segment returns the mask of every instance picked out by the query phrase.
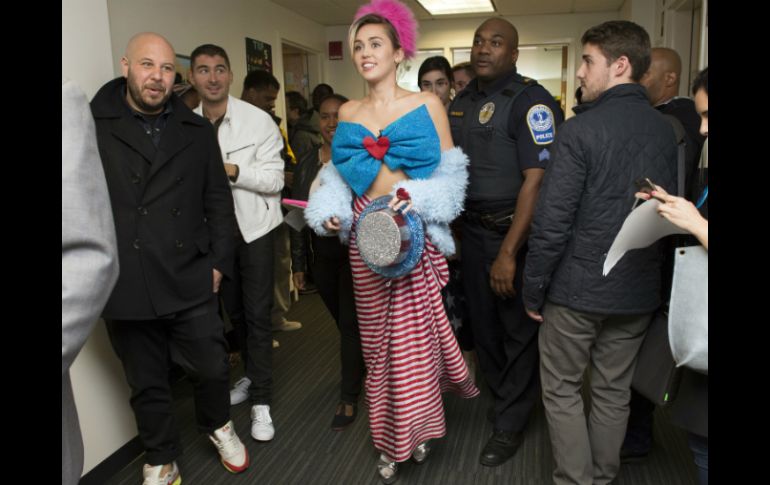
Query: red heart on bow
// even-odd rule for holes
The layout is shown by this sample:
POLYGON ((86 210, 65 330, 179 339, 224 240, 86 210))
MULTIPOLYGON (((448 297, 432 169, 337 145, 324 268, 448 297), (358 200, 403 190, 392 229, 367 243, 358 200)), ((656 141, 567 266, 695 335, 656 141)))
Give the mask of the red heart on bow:
POLYGON ((371 156, 378 160, 382 160, 386 152, 388 151, 390 143, 387 136, 383 136, 379 137, 376 141, 370 136, 366 136, 363 140, 363 145, 368 152, 369 152, 371 156))

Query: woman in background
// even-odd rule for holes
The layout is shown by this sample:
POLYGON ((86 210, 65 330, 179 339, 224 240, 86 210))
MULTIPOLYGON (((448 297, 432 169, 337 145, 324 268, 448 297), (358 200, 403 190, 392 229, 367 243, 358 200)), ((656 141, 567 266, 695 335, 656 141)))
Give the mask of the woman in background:
MULTIPOLYGON (((301 232, 291 231, 292 264, 294 284, 300 290, 305 288, 306 263, 310 254, 312 270, 319 293, 326 307, 334 319, 340 333, 340 350, 341 372, 340 399, 337 405, 331 428, 336 431, 341 431, 354 421, 357 415, 357 404, 365 371, 361 350, 360 338, 355 310, 350 263, 347 248, 335 237, 318 236, 307 228, 303 228, 301 232)), ((330 94, 322 99, 319 106, 319 125, 324 144, 318 148, 307 153, 299 162, 295 174, 291 198, 299 200, 307 200, 320 184, 318 175, 322 167, 330 162, 332 140, 337 128, 339 107, 349 99, 338 94, 330 94)))
POLYGON ((421 65, 418 72, 418 85, 421 91, 428 91, 437 95, 446 109, 451 101, 452 97, 452 87, 454 83, 453 73, 450 65, 447 59, 442 56, 435 56, 426 59, 421 65))
MULTIPOLYGON (((693 455, 698 474, 699 485, 708 485, 708 376, 683 366, 681 380, 677 394, 670 411, 672 423, 688 431, 688 443, 693 455)), ((636 196, 648 200, 653 196, 661 199, 663 203, 659 204, 658 213, 675 225, 690 232, 708 252, 708 167, 701 164, 697 180, 693 185, 690 198, 694 203, 684 198, 670 195, 658 186, 651 194, 637 193, 636 196)), ((708 138, 708 66, 697 75, 692 88, 696 110, 701 117, 700 133, 708 138)))

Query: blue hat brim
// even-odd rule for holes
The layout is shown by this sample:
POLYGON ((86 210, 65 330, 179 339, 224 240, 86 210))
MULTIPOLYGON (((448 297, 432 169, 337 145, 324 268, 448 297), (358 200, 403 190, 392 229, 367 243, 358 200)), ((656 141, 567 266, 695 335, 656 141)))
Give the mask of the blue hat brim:
MULTIPOLYGON (((403 214, 406 224, 409 228, 411 236, 411 244, 404 259, 398 263, 384 267, 371 264, 363 258, 362 258, 369 268, 374 272, 388 278, 397 278, 410 273, 422 256, 425 244, 424 237, 424 228, 423 223, 419 215, 415 211, 411 210, 403 214)), ((373 200, 364 208, 359 217, 359 221, 364 218, 367 214, 387 208, 392 196, 386 195, 373 200)))

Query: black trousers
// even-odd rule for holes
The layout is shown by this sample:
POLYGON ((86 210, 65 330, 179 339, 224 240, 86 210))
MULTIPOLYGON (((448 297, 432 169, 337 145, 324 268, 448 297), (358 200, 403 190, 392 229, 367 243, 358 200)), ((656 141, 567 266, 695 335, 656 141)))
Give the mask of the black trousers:
POLYGON ((522 278, 527 247, 523 246, 518 252, 514 284, 516 294, 515 298, 502 299, 493 292, 489 282, 491 267, 498 253, 505 236, 467 221, 463 225, 462 248, 462 270, 466 300, 471 320, 474 340, 481 370, 494 397, 495 423, 493 428, 508 431, 519 432, 524 429, 534 405, 540 398, 538 343, 538 323, 527 317, 521 296, 522 278))
POLYGON ((276 229, 247 244, 239 234, 236 247, 235 274, 233 279, 225 278, 222 283, 221 294, 225 309, 231 321, 245 367, 245 374, 251 381, 249 395, 251 404, 271 404, 273 385, 272 372, 273 362, 271 310, 273 302, 274 272, 274 240, 276 229))
POLYGON ((336 237, 319 237, 313 233, 312 238, 314 257, 312 267, 316 285, 323 302, 333 317, 340 333, 341 390, 340 397, 343 401, 356 403, 361 390, 365 371, 354 299, 352 276, 347 247, 340 243, 336 237))
POLYGON ((130 403, 136 419, 139 435, 147 455, 147 463, 154 466, 173 462, 182 452, 179 434, 172 412, 172 395, 169 379, 169 364, 171 359, 183 368, 193 385, 197 424, 199 432, 209 434, 226 424, 230 420, 229 385, 226 345, 223 333, 224 325, 217 312, 216 298, 212 297, 211 301, 202 307, 196 307, 194 312, 180 312, 176 318, 138 321, 124 320, 107 320, 107 328, 111 343, 122 364, 131 392, 130 403))

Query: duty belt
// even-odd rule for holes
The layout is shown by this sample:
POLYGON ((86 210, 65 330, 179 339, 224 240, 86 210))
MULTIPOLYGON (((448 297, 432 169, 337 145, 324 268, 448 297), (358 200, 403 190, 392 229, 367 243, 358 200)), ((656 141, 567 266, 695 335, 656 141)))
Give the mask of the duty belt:
POLYGON ((463 212, 463 216, 464 220, 470 223, 479 225, 489 230, 503 234, 507 232, 512 222, 515 212, 515 208, 507 209, 493 213, 472 211, 467 209, 463 212))

